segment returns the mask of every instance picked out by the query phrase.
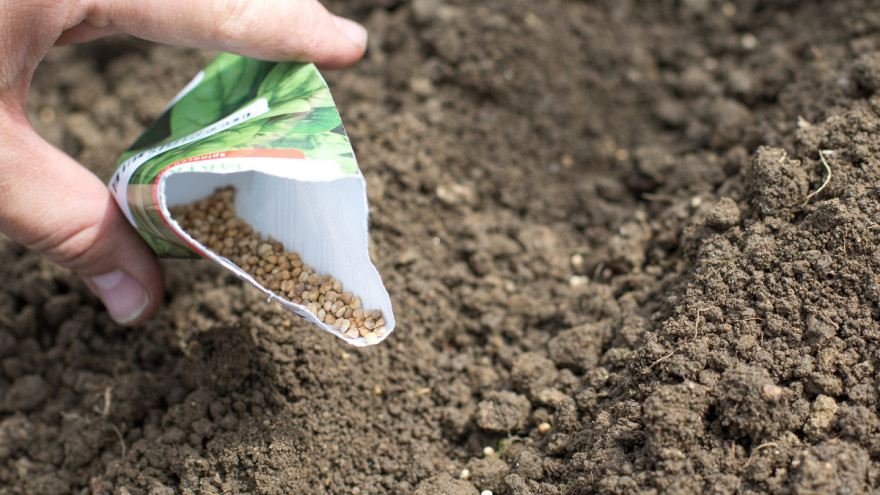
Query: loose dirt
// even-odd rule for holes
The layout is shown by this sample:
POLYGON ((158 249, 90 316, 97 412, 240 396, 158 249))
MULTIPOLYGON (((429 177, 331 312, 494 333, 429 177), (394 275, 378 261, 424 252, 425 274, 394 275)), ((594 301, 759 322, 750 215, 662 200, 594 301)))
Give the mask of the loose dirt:
MULTIPOLYGON (((355 68, 327 75, 369 186, 372 253, 392 296, 398 328, 382 345, 359 349, 312 327, 209 264, 167 261, 167 297, 159 316, 134 330, 115 326, 77 277, 8 242, 0 243, 0 463, 0 494, 448 493, 545 494, 628 493, 867 493, 880 489, 878 390, 880 355, 880 17, 873 2, 573 1, 362 0, 327 3, 331 9, 365 22, 371 33, 369 54, 355 68)), ((38 72, 30 99, 30 119, 46 137, 107 179, 116 157, 213 54, 117 38, 52 51, 38 72)))

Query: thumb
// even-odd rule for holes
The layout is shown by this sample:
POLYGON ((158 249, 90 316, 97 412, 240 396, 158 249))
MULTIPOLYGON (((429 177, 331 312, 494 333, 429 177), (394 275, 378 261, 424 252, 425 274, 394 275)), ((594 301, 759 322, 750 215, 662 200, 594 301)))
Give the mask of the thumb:
POLYGON ((84 20, 63 33, 57 43, 66 43, 92 39, 108 34, 122 32, 153 41, 232 52, 246 56, 266 60, 289 60, 310 61, 325 69, 343 68, 353 64, 363 56, 367 43, 367 32, 363 26, 351 20, 331 14, 316 0, 214 0, 210 2, 190 0, 155 0, 148 2, 134 2, 127 0, 107 0, 94 3, 78 17, 84 20))
POLYGON ((124 218, 106 187, 98 178, 67 155, 43 140, 26 122, 10 123, 16 121, 13 117, 0 124, 0 152, 5 157, 0 166, 0 228, 14 240, 42 254, 48 259, 77 272, 89 287, 104 303, 111 317, 120 324, 138 324, 156 312, 162 298, 163 282, 161 268, 152 252, 124 218))

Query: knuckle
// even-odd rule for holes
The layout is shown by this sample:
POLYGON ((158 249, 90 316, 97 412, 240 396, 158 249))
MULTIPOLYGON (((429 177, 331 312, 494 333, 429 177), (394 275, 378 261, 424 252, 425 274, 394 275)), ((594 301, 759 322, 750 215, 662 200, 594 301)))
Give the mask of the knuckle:
POLYGON ((100 226, 95 224, 84 224, 76 225, 34 242, 28 243, 27 247, 40 253, 48 260, 76 271, 86 268, 92 263, 95 257, 93 248, 99 239, 100 233, 100 226))
POLYGON ((221 38, 228 39, 237 40, 241 38, 243 34, 247 33, 250 26, 250 19, 254 19, 253 10, 260 2, 249 2, 246 0, 213 0, 210 5, 211 22, 213 23, 213 27, 221 38))

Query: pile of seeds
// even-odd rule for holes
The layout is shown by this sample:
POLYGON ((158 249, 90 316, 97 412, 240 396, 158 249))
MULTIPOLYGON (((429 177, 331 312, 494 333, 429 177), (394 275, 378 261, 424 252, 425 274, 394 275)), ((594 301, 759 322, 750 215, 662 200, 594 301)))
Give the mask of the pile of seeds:
POLYGON ((229 186, 216 190, 212 195, 192 203, 171 208, 171 215, 187 233, 210 250, 228 259, 248 273, 259 283, 279 296, 297 304, 305 305, 308 311, 349 338, 363 337, 369 344, 386 334, 385 321, 380 309, 363 309, 361 299, 344 289, 342 283, 328 274, 321 275, 301 260, 299 254, 284 250, 282 244, 270 238, 265 239, 242 219, 236 216, 234 205, 235 189, 229 186))

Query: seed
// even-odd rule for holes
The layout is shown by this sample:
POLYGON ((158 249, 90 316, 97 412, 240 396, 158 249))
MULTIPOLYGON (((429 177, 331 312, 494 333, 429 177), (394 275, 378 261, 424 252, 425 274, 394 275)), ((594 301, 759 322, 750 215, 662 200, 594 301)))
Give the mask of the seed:
POLYGON ((543 422, 538 425, 538 432, 543 435, 547 434, 550 430, 551 429, 551 425, 547 422, 543 422))
POLYGON ((340 325, 339 330, 342 332, 346 332, 350 329, 351 325, 351 324, 350 320, 346 319, 342 319, 338 321, 342 322, 340 325))
POLYGON ((281 243, 270 237, 265 238, 250 225, 236 215, 234 205, 235 189, 231 186, 217 189, 212 195, 187 205, 171 207, 171 215, 191 237, 218 254, 229 259, 254 278, 257 283, 296 304, 304 304, 307 311, 350 338, 364 337, 371 344, 387 333, 381 310, 364 308, 362 299, 349 291, 344 291, 343 283, 327 273, 321 274, 303 261, 298 253, 286 251, 281 243))

